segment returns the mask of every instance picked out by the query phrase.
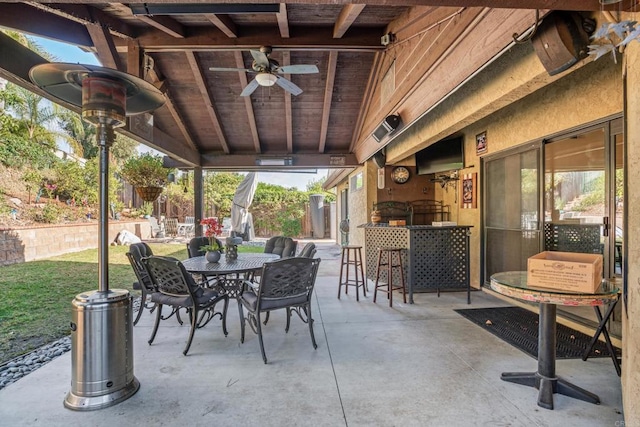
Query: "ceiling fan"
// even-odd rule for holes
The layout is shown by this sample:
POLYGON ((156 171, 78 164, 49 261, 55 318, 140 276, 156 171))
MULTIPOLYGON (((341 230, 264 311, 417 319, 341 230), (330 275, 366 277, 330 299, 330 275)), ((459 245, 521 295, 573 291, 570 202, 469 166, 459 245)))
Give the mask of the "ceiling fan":
POLYGON ((281 87, 286 91, 296 96, 302 93, 302 89, 289 80, 279 75, 282 74, 309 74, 318 73, 319 71, 316 65, 296 65, 280 66, 277 61, 269 57, 272 51, 271 46, 264 46, 257 50, 251 49, 250 52, 254 59, 252 65, 252 69, 211 67, 209 70, 214 71, 244 71, 256 74, 256 76, 243 90, 240 96, 249 96, 260 86, 264 86, 268 87, 276 84, 281 87))

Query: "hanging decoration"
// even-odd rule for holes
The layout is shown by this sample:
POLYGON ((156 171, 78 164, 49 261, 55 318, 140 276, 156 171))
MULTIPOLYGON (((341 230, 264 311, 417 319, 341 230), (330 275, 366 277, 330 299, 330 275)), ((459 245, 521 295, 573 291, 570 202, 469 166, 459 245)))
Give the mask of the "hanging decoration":
POLYGON ((588 45, 588 54, 596 60, 610 52, 614 61, 617 64, 617 52, 622 53, 625 46, 631 42, 640 40, 640 28, 637 27, 637 21, 624 20, 619 22, 610 22, 602 24, 591 37, 593 44, 588 45))

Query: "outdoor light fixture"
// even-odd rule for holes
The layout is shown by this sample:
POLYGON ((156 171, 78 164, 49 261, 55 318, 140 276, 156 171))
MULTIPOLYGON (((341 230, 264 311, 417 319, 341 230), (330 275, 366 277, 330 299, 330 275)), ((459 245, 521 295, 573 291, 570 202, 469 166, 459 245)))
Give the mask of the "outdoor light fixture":
POLYGON ((599 3, 603 5, 608 5, 620 3, 623 0, 599 0, 599 3))
POLYGON ((388 115, 380 125, 373 133, 373 137, 378 143, 386 136, 394 131, 399 127, 400 123, 400 115, 388 115))
POLYGON ((278 77, 274 75, 269 73, 260 73, 256 75, 255 79, 258 83, 259 85, 268 87, 273 86, 276 82, 278 77))
POLYGON ((292 166, 293 162, 292 158, 288 157, 284 158, 260 158, 256 159, 256 165, 261 166, 292 166))

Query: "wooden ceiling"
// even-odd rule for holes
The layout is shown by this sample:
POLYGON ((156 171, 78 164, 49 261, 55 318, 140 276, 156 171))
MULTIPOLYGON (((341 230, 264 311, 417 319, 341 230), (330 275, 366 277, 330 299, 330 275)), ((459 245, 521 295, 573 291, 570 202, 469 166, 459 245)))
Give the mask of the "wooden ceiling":
MULTIPOLYGON (((153 113, 153 131, 142 134, 131 125, 125 132, 170 156, 179 166, 227 169, 256 169, 256 158, 289 157, 294 168, 351 166, 366 160, 354 154, 354 148, 368 139, 372 130, 366 126, 368 114, 387 114, 369 109, 368 104, 381 79, 380 56, 385 50, 380 38, 401 21, 404 29, 411 28, 413 17, 421 16, 423 29, 425 16, 432 16, 431 26, 438 25, 443 16, 460 13, 461 8, 475 7, 529 9, 601 10, 598 0, 506 0, 408 0, 404 1, 370 0, 358 5, 338 0, 296 1, 274 4, 263 1, 242 2, 222 1, 215 4, 184 0, 177 4, 171 1, 118 3, 87 1, 0 3, 0 26, 67 42, 95 52, 103 65, 143 77, 165 92, 167 103, 153 113), (278 86, 260 87, 249 97, 240 97, 242 90, 254 77, 252 73, 210 71, 209 67, 250 68, 253 60, 248 49, 258 49, 262 46, 273 46, 272 58, 282 65, 311 64, 318 66, 319 74, 285 75, 304 92, 293 97, 278 86)), ((44 61, 2 36, 0 40, 0 76, 39 92, 28 80, 28 68, 44 61)), ((461 36, 461 29, 448 33, 441 44, 452 45, 461 36)), ((634 2, 622 6, 631 8, 634 2)))

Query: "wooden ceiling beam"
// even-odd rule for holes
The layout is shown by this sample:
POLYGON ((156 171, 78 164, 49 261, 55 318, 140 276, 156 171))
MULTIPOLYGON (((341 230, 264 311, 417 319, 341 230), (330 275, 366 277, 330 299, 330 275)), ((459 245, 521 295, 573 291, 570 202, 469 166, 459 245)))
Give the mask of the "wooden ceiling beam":
POLYGON ((184 38, 186 33, 184 26, 174 19, 167 16, 156 16, 134 15, 129 7, 121 3, 109 3, 110 7, 115 9, 122 13, 132 17, 151 26, 173 38, 184 38))
POLYGON ((86 27, 92 40, 97 53, 98 58, 103 66, 121 71, 124 71, 124 65, 120 59, 111 35, 108 28, 99 24, 88 24, 86 27))
MULTIPOLYGON (((255 152, 260 153, 262 152, 253 107, 250 96, 244 96, 244 101, 247 114, 249 128, 252 136, 255 152)), ((237 51, 234 52, 234 56, 237 68, 245 68, 242 52, 237 51)), ((248 81, 246 72, 240 71, 238 73, 242 88, 247 87, 248 81)))
POLYGON ((204 14, 203 16, 207 19, 220 30, 229 38, 237 38, 237 29, 235 24, 232 20, 229 15, 215 14, 204 14))
POLYGON ((56 16, 59 16, 84 25, 95 24, 100 24, 107 27, 112 35, 125 38, 133 38, 137 37, 137 30, 123 21, 95 7, 85 4, 61 4, 41 3, 32 1, 25 3, 56 16))
MULTIPOLYGON (((603 5, 597 0, 401 0, 397 1, 385 0, 367 0, 365 4, 376 6, 431 6, 444 7, 448 6, 455 7, 481 7, 509 9, 543 9, 562 10, 585 11, 616 10, 630 11, 637 5, 635 0, 624 0, 620 3, 608 5, 603 5)), ((351 4, 354 0, 291 0, 287 3, 298 4, 313 4, 344 5, 351 4)), ((232 3, 258 4, 273 3, 273 0, 219 0, 216 2, 221 4, 232 3)), ((105 4, 104 0, 83 0, 84 4, 105 4)), ((48 3, 77 3, 79 0, 53 0, 48 3)), ((182 4, 202 3, 202 0, 179 0, 182 4)), ((147 3, 147 0, 131 0, 127 2, 133 4, 147 3)))
MULTIPOLYGON (((29 77, 29 71, 34 66, 49 62, 0 31, 0 76, 70 110, 80 114, 81 108, 53 97, 32 83, 29 77)), ((122 127, 115 130, 130 137, 137 141, 171 156, 191 166, 196 166, 200 164, 200 156, 198 152, 185 146, 157 128, 153 127, 153 136, 151 141, 144 139, 132 132, 126 127, 122 127)))
POLYGON ((93 43, 88 31, 84 25, 24 4, 16 3, 0 3, 0 26, 16 30, 22 32, 41 36, 55 40, 85 47, 92 47, 93 43))
POLYGON ((280 34, 282 38, 289 38, 290 34, 288 18, 286 3, 280 3, 280 11, 276 14, 276 18, 278 23, 279 31, 280 29, 280 34))
MULTIPOLYGON (((171 37, 159 31, 148 31, 138 37, 139 44, 146 52, 163 51, 200 50, 204 51, 249 49, 265 45, 272 46, 276 52, 279 49, 298 50, 330 50, 353 51, 365 51, 369 52, 383 50, 380 40, 382 32, 379 28, 361 27, 351 29, 343 38, 333 39, 333 29, 329 27, 292 27, 291 31, 295 36, 285 38, 281 36, 279 29, 265 26, 247 26, 242 28, 241 35, 236 38, 230 38, 210 27, 192 27, 189 32, 189 36, 181 39, 171 37)), ((120 45, 126 47, 126 43, 120 41, 120 45)))
POLYGON ((194 52, 186 51, 185 54, 197 86, 201 94, 212 123, 214 127, 222 148, 225 153, 229 154, 230 152, 229 146, 223 131, 221 124, 214 106, 210 92, 202 74, 200 64, 196 57, 194 52))
POLYGON ((157 71, 153 67, 147 71, 146 77, 148 81, 158 87, 162 87, 162 91, 165 97, 166 102, 162 108, 167 108, 181 133, 185 141, 189 147, 195 150, 199 150, 193 138, 187 127, 183 118, 179 110, 173 101, 169 88, 165 81, 157 71))
POLYGON ((334 51, 330 51, 327 67, 327 74, 324 95, 319 144, 319 153, 324 153, 326 144, 327 134, 331 109, 332 98, 334 86, 337 62, 338 52, 334 51))
MULTIPOLYGON (((284 114, 285 120, 285 130, 287 149, 287 153, 293 153, 293 136, 292 113, 292 96, 290 92, 284 90, 285 104, 285 110, 284 114)), ((290 51, 283 51, 282 58, 283 66, 291 65, 290 56, 290 51)), ((290 79, 290 74, 285 74, 285 78, 290 79)))
POLYGON ((365 119, 368 115, 371 108, 371 102, 374 92, 377 87, 377 83, 380 79, 382 64, 383 66, 385 53, 383 52, 378 52, 375 56, 369 76, 365 91, 359 110, 358 116, 352 137, 352 140, 349 148, 349 152, 354 152, 355 146, 361 135, 365 119))
POLYGON ((137 43, 133 40, 128 40, 127 61, 127 73, 135 76, 144 79, 144 72, 143 57, 142 52, 137 43))
POLYGON ((360 14, 366 5, 364 4, 351 4, 343 6, 334 26, 333 38, 341 38, 351 26, 360 14))

